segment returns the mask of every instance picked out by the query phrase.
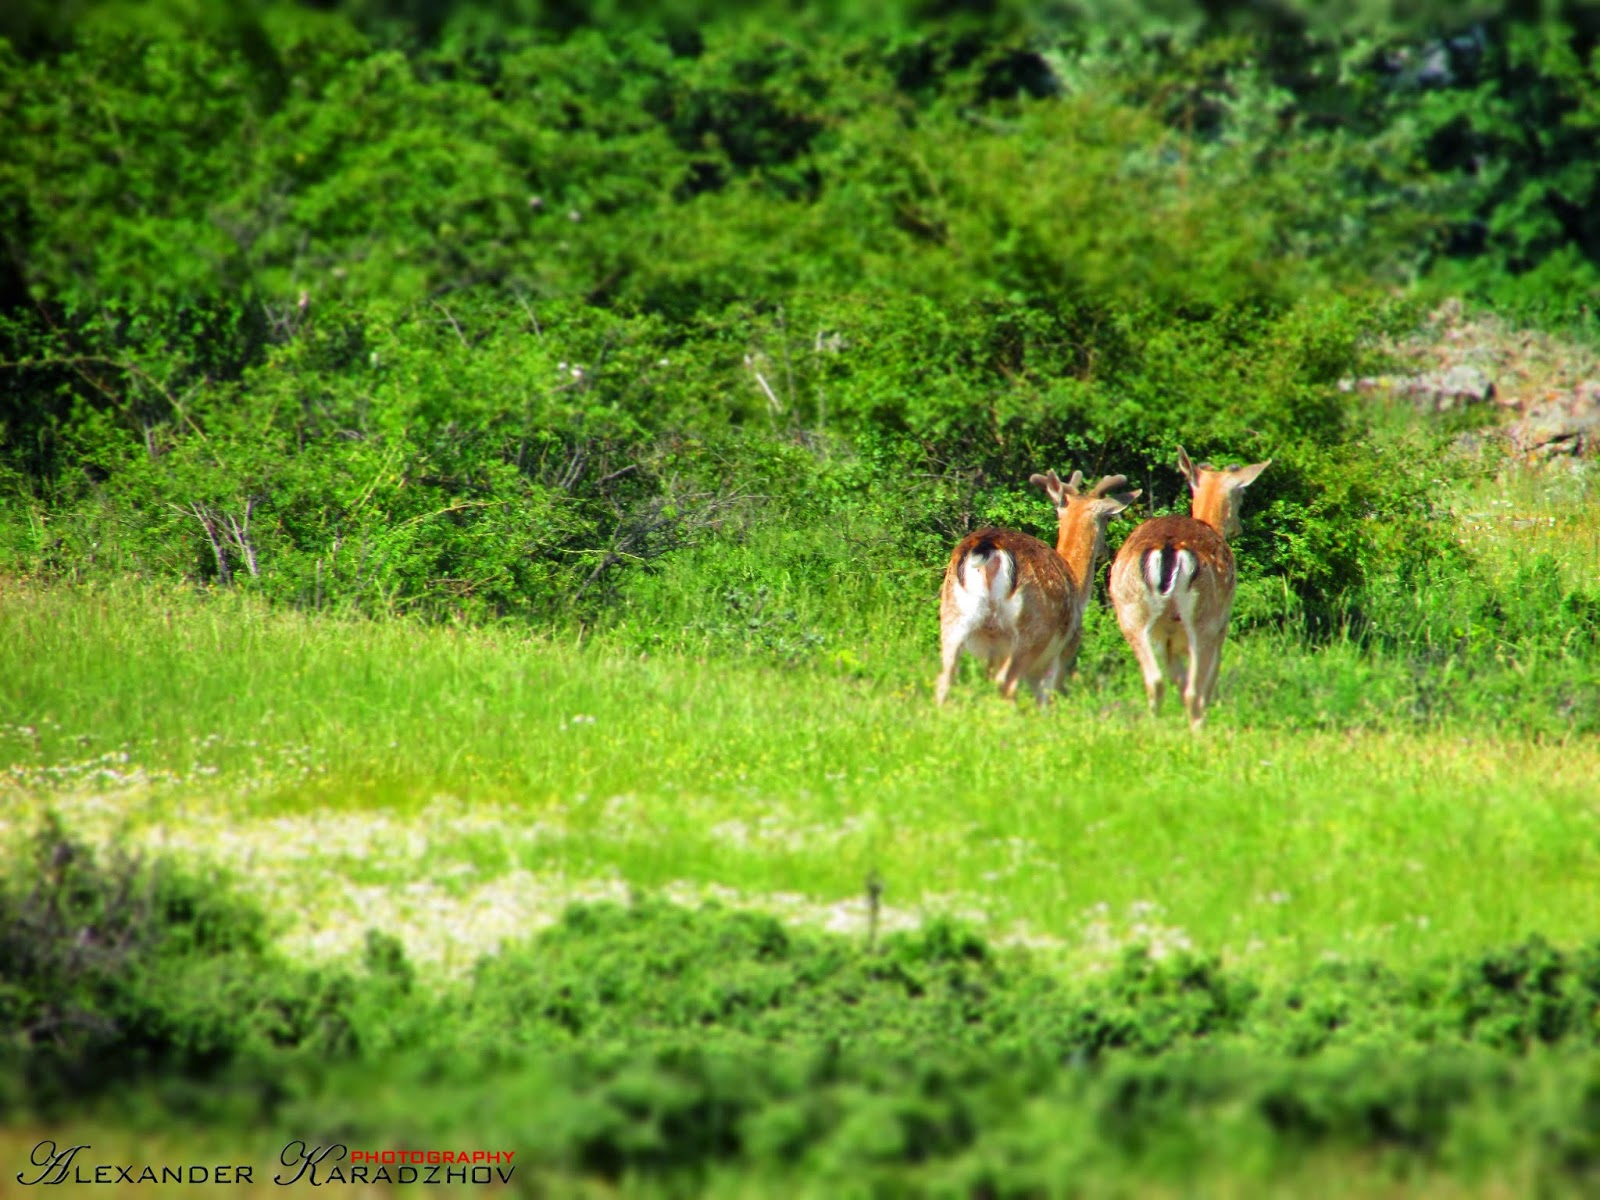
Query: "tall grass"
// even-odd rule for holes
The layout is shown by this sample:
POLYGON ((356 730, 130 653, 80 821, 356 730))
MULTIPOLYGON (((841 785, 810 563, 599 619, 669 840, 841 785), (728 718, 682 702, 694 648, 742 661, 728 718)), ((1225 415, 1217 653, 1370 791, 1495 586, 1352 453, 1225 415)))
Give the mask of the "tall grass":
POLYGON ((1007 705, 970 678, 945 712, 930 705, 931 655, 909 638, 877 647, 874 672, 822 657, 792 669, 718 656, 643 652, 516 631, 343 621, 269 610, 240 597, 132 585, 93 591, 11 587, 0 601, 0 766, 9 821, 19 829, 52 806, 77 824, 218 859, 271 899, 287 937, 314 951, 354 946, 367 923, 390 924, 429 943, 420 958, 460 968, 495 939, 552 916, 566 898, 643 886, 679 895, 728 894, 836 924, 860 924, 868 874, 882 878, 891 921, 935 909, 962 912, 1080 965, 1108 962, 1129 942, 1196 949, 1283 970, 1331 955, 1413 960, 1541 932, 1558 941, 1591 935, 1600 879, 1600 749, 1593 740, 1419 717, 1390 664, 1349 641, 1310 651, 1286 634, 1238 638, 1226 651, 1222 706, 1199 740, 1176 717, 1145 719, 1134 670, 1116 657, 1102 612, 1084 674, 1050 713, 1007 705))

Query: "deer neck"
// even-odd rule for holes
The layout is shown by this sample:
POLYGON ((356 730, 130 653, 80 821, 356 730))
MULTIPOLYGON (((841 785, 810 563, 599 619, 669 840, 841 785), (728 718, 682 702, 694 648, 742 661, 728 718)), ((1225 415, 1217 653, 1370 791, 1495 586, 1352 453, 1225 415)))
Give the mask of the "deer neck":
POLYGON ((1219 535, 1226 539, 1228 522, 1231 508, 1231 496, 1217 479, 1203 478, 1200 486, 1194 493, 1191 506, 1191 518, 1212 527, 1219 535))
POLYGON ((1100 541, 1099 530, 1094 520, 1072 519, 1064 514, 1060 519, 1058 530, 1057 553, 1065 565, 1080 599, 1088 593, 1100 541))

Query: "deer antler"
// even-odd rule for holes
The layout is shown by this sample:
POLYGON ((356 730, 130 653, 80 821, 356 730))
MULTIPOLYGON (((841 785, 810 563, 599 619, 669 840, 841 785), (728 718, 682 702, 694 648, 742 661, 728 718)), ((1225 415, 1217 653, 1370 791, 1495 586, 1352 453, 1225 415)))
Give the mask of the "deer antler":
POLYGON ((1089 494, 1094 498, 1102 497, 1115 490, 1124 487, 1128 481, 1126 476, 1122 475, 1104 476, 1089 494))
MULTIPOLYGON (((1046 490, 1053 502, 1060 506, 1066 497, 1076 497, 1082 495, 1083 475, 1081 470, 1075 470, 1068 481, 1063 482, 1052 468, 1045 474, 1035 474, 1030 477, 1030 482, 1046 490)), ((1090 495, 1097 496, 1101 494, 1098 490, 1090 495)), ((1125 483, 1125 477, 1115 477, 1125 483)))

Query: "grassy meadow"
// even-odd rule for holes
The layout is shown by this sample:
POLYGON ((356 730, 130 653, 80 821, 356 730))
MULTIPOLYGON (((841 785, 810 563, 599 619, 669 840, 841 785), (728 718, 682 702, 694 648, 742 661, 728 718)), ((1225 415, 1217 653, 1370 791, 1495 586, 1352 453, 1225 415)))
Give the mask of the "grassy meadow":
MULTIPOLYGON (((972 666, 946 711, 931 706, 934 611, 875 613, 857 652, 789 668, 724 654, 637 651, 600 639, 275 612, 247 597, 139 583, 76 589, 11 582, 3 595, 5 711, 0 737, 10 828, 21 833, 47 809, 106 838, 213 859, 270 903, 286 943, 312 955, 356 948, 368 923, 400 933, 420 960, 454 972, 574 899, 656 890, 681 899, 732 898, 840 929, 863 929, 868 875, 881 879, 887 927, 939 911, 959 915, 1070 968, 1106 965, 1131 943, 1194 951, 1277 973, 1344 956, 1408 963, 1540 932, 1565 943, 1589 933, 1600 886, 1600 742, 1550 724, 1522 730, 1475 709, 1458 718, 1418 715, 1423 681, 1348 639, 1313 646, 1289 631, 1236 637, 1227 649, 1218 715, 1204 736, 1191 737, 1170 699, 1162 720, 1146 718, 1136 672, 1107 612, 1097 602, 1083 671, 1049 712, 1003 703, 972 666)), ((1596 570, 1599 509, 1577 484, 1533 480, 1459 498, 1461 536, 1501 570, 1548 549, 1564 573, 1596 570)), ((1540 674, 1535 660, 1507 668, 1513 678, 1540 674)))
MULTIPOLYGON (((92 1145, 95 1162, 251 1161, 263 1194, 284 1145, 514 1149, 516 1178, 456 1191, 592 1197, 1556 1196, 1600 1194, 1600 483, 1595 453, 1600 297, 1600 23, 1588 5, 1362 5, 1372 27, 1311 0, 1134 0, 1114 5, 570 5, 531 0, 20 0, 0 12, 0 850, 0 1195, 45 1141, 92 1145), (934 707, 939 579, 953 544, 984 525, 1054 536, 1034 471, 1126 476, 1142 499, 1107 531, 1113 551, 1138 519, 1188 511, 1174 447, 1202 462, 1264 462, 1232 545, 1240 578, 1216 705, 1195 737, 1172 698, 1154 721, 1097 576, 1076 674, 1051 708, 1005 703, 969 660, 946 707, 934 707)), ((405 1180, 338 1175, 307 1194, 416 1195, 405 1180)), ((198 1194, 135 1183, 97 1195, 198 1194)))
MULTIPOLYGON (((880 631, 850 662, 824 656, 796 667, 724 653, 648 652, 599 637, 280 611, 243 594, 139 582, 74 587, 11 579, 0 597, 0 775, 8 852, 19 865, 48 813, 100 852, 171 861, 264 912, 273 971, 330 990, 342 971, 387 995, 368 930, 395 938, 428 1001, 405 999, 362 1035, 375 1069, 300 1064, 280 1097, 264 1108, 226 1080, 105 1096, 89 1109, 49 1106, 5 1131, 0 1147, 69 1137, 133 1162, 168 1156, 257 1162, 309 1128, 358 1144, 436 1144, 439 1131, 528 1149, 519 1195, 978 1195, 991 1177, 1014 1195, 1455 1197, 1582 1193, 1588 1174, 1550 1175, 1551 1154, 1524 1131, 1562 1125, 1599 1065, 1578 1048, 1505 1058, 1427 1044, 1455 1026, 1428 1005, 1470 1006, 1477 954, 1537 935, 1572 952, 1592 941, 1600 884, 1600 745, 1592 735, 1430 712, 1392 656, 1344 637, 1319 645, 1292 631, 1242 635, 1227 648, 1220 704, 1203 736, 1192 735, 1173 704, 1153 723, 1108 612, 1096 610, 1083 672, 1049 711, 1006 703, 971 669, 944 711, 931 705, 934 610, 857 614, 880 631), (705 994, 759 996, 762 953, 727 968, 736 984, 699 981, 748 931, 670 927, 573 924, 567 906, 644 897, 716 912, 767 911, 798 933, 843 939, 873 981, 892 995, 859 1015, 886 1047, 903 1037, 882 1030, 977 972, 998 1003, 1057 1013, 1054 989, 1091 990, 1074 1016, 951 1065, 962 1107, 942 1117, 940 1075, 884 1064, 825 1103, 848 1115, 823 1147, 756 1168, 715 1155, 669 1170, 645 1141, 618 1172, 595 1158, 560 1106, 607 1104, 622 1146, 731 1077, 719 1032, 692 1050, 631 1049, 633 1066, 509 1064, 503 1011, 560 1012, 570 988, 617 988, 646 1014, 705 994), (1098 1004, 1141 1031, 1176 1021, 1214 1048, 1128 1051, 1099 1076, 1007 1063, 1074 1030, 1098 1004), (959 1158, 883 1173, 919 1121, 997 1128, 959 1158), (989 939, 996 959, 952 966, 913 941, 873 959, 875 940, 915 936, 943 916, 989 939), (1273 1031, 1276 1012, 1326 1021, 1333 1050, 1263 1069, 1261 1048, 1308 1035, 1273 1031), (934 1089, 921 1118, 852 1109, 884 1088, 934 1089), (1274 1113, 1286 1094, 1309 1095, 1311 1132, 1284 1133, 1274 1113), (1168 977, 1128 963, 1131 949, 1177 965, 1168 977), (868 878, 882 882, 882 910, 869 919, 868 878), (1428 1124, 1435 1103, 1454 1115, 1445 1135, 1428 1124), (675 1082, 649 1092, 646 1060, 675 1082), (1236 987, 1265 997, 1239 1017, 1236 987), (917 981, 910 1004, 894 982, 904 969, 917 981)), ((1463 494, 1458 520, 1491 570, 1515 570, 1533 539, 1595 529, 1595 505, 1527 479, 1508 518, 1488 496, 1463 494)), ((773 1040, 775 1107, 744 1118, 746 1152, 783 1110, 807 1032, 773 1040)), ((583 1036, 522 1035, 554 1056, 645 1037, 597 1027, 583 1036)), ((1583 536, 1552 543, 1563 570, 1585 568, 1583 536)))

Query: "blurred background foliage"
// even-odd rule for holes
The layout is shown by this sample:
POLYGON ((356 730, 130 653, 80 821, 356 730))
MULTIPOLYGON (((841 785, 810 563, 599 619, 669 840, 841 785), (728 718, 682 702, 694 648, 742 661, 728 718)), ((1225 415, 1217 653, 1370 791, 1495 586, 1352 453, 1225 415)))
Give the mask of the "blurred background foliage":
POLYGON ((1232 461, 1273 457, 1246 514, 1241 626, 1294 624, 1314 637, 1387 627, 1429 644, 1471 619, 1500 620, 1507 600, 1461 549, 1437 502, 1442 486, 1481 467, 1442 455, 1443 436, 1378 420, 1337 383, 1383 366, 1372 346, 1446 294, 1588 337, 1600 288, 1600 8, 1586 4, 1200 2, 758 5, 370 0, 215 5, 199 0, 21 0, 0 13, 0 562, 10 572, 80 579, 124 571, 241 586, 315 608, 596 624, 645 640, 747 645, 749 597, 838 633, 869 612, 898 614, 909 637, 932 639, 931 599, 952 541, 984 521, 1051 529, 1049 507, 1022 483, 1033 469, 1127 472, 1161 512, 1182 504, 1172 447, 1232 461), (1448 614, 1425 605, 1442 579, 1456 590, 1448 614))

